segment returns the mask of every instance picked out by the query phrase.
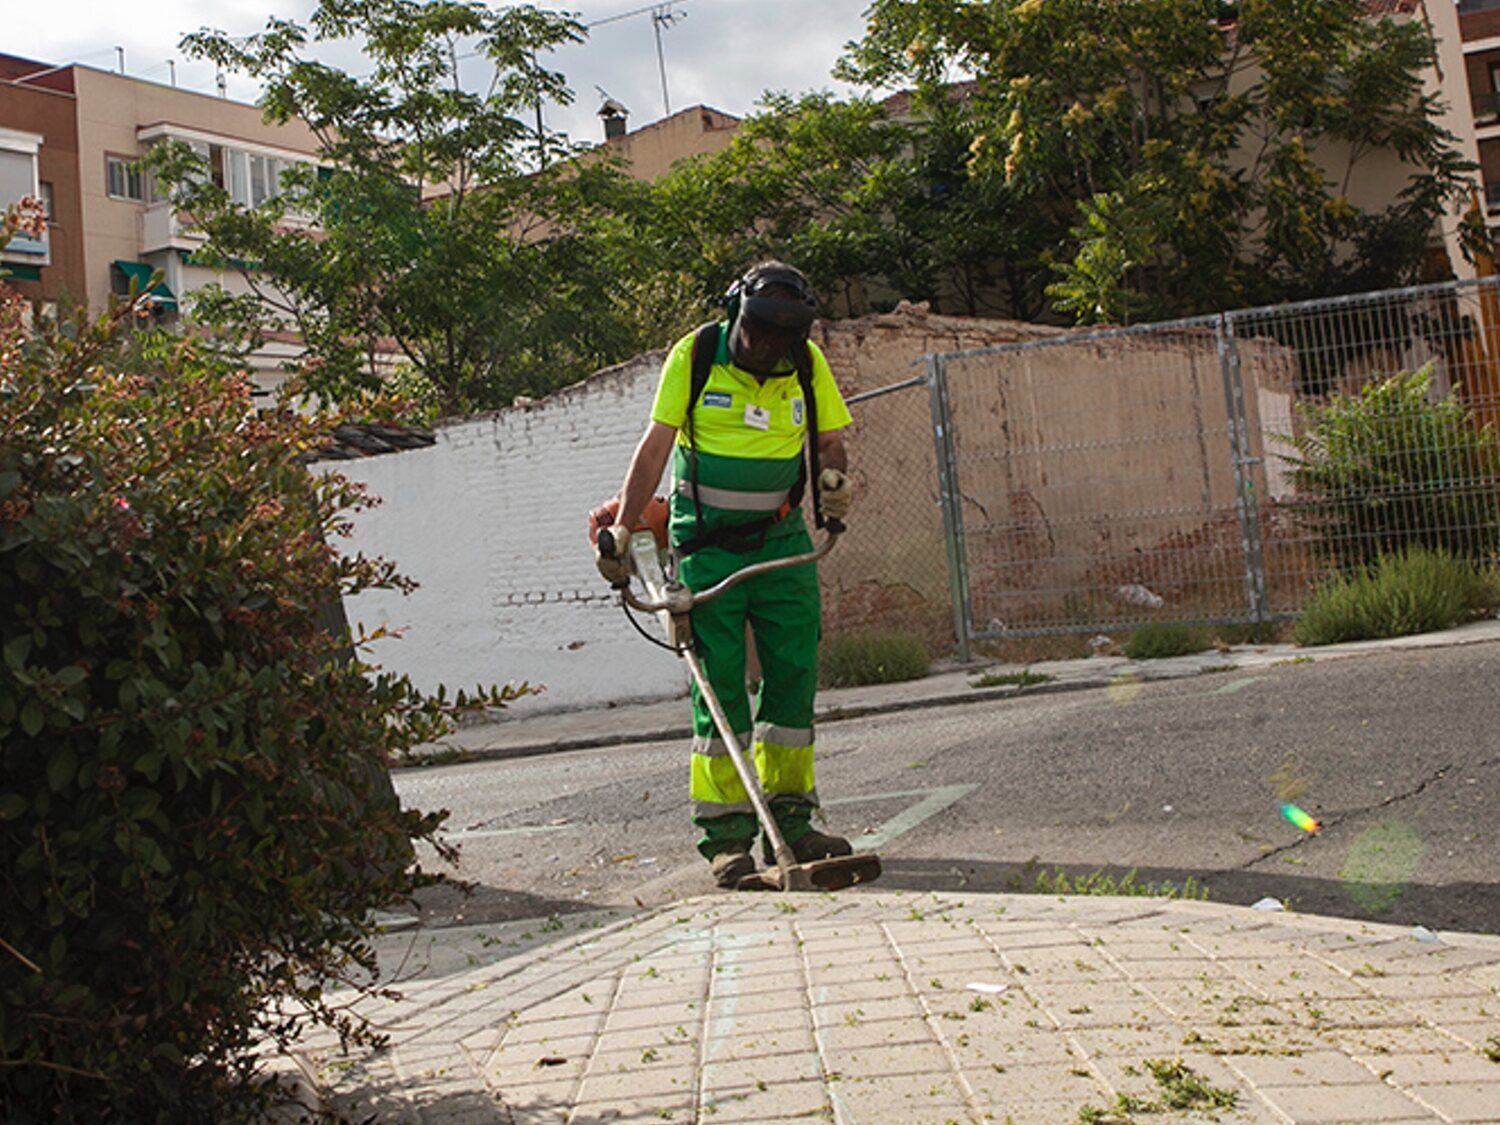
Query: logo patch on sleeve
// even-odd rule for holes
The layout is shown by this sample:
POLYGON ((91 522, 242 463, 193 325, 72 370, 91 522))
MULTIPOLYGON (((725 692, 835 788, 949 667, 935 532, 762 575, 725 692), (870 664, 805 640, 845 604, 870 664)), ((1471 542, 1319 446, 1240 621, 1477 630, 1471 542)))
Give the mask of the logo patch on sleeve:
POLYGON ((791 403, 792 410, 791 413, 793 426, 798 426, 802 425, 804 420, 804 400, 800 398, 794 398, 791 403))
POLYGON ((733 398, 731 394, 720 392, 705 392, 701 399, 702 405, 707 407, 728 408, 732 406, 733 398))

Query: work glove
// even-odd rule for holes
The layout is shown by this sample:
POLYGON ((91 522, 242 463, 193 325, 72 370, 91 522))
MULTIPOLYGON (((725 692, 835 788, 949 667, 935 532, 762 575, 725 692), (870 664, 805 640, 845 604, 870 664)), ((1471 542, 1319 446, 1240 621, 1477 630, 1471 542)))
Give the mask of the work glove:
POLYGON ((600 536, 595 542, 596 566, 602 576, 616 589, 622 589, 629 585, 631 569, 628 553, 630 532, 624 525, 616 524, 608 528, 609 536, 600 536), (606 541, 613 549, 613 553, 606 553, 604 548, 606 541))
POLYGON ((825 519, 842 522, 846 519, 852 503, 853 482, 845 473, 833 468, 822 469, 819 479, 819 496, 822 513, 825 519))

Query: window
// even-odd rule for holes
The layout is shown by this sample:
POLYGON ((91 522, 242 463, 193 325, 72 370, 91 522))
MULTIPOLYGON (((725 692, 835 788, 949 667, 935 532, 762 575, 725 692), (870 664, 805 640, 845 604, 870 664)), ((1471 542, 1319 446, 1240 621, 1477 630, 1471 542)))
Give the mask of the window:
POLYGON ((224 150, 228 165, 228 190, 233 201, 238 204, 250 205, 250 183, 248 167, 249 155, 241 150, 224 150))
POLYGON ((1500 62, 1490 62, 1488 67, 1489 75, 1489 89, 1493 92, 1500 92, 1500 62))
POLYGON ((53 183, 46 181, 40 181, 38 195, 42 202, 44 218, 51 224, 55 224, 53 183))
POLYGON ((251 154, 249 158, 250 201, 252 206, 258 206, 279 193, 278 179, 280 162, 274 158, 251 154))
POLYGON ((16 203, 23 197, 37 195, 36 158, 34 153, 22 152, 7 148, 0 148, 0 208, 16 203))
POLYGON ((112 198, 145 201, 144 179, 141 169, 129 158, 114 156, 106 156, 107 192, 112 198))

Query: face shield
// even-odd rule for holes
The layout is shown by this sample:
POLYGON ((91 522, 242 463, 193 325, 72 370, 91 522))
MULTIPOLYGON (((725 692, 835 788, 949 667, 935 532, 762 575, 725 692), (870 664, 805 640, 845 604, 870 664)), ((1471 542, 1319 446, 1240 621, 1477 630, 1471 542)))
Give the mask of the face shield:
POLYGON ((785 337, 792 341, 806 337, 816 316, 816 307, 800 297, 773 295, 747 295, 741 299, 741 313, 748 322, 748 327, 757 334, 767 334, 785 337))

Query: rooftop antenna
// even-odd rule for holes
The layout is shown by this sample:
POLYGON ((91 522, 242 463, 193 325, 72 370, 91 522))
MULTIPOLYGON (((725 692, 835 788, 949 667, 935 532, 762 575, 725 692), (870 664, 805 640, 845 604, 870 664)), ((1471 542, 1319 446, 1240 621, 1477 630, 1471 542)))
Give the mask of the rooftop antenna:
POLYGON ((118 71, 122 76, 125 72, 125 50, 123 46, 116 46, 115 49, 117 60, 117 67, 118 71))
POLYGON ((175 60, 168 58, 167 63, 169 73, 170 85, 175 88, 177 84, 176 80, 175 65, 175 60))
POLYGON ((670 102, 661 35, 663 28, 671 29, 678 22, 686 18, 687 13, 674 9, 671 2, 656 5, 651 11, 651 16, 658 60, 664 106, 664 116, 671 116, 670 102))

